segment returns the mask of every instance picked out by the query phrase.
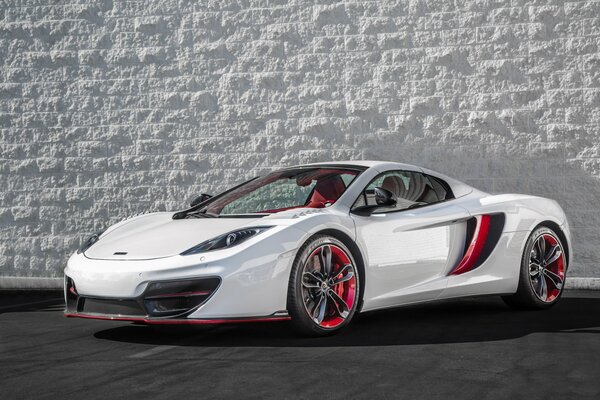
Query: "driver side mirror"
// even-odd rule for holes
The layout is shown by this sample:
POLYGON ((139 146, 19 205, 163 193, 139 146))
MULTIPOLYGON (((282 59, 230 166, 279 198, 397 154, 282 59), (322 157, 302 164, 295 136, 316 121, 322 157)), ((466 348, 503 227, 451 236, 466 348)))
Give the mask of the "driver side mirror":
POLYGON ((356 208, 352 210, 352 213, 363 216, 367 216, 371 215, 374 210, 381 207, 392 207, 396 205, 397 201, 394 196, 393 193, 386 189, 379 187, 374 187, 374 193, 375 205, 367 205, 356 208))
POLYGON ((194 198, 190 203, 190 207, 194 207, 204 202, 213 197, 212 195, 206 194, 200 194, 200 195, 194 198))
POLYGON ((397 202, 392 193, 388 190, 377 186, 374 190, 375 200, 378 206, 394 206, 397 202))

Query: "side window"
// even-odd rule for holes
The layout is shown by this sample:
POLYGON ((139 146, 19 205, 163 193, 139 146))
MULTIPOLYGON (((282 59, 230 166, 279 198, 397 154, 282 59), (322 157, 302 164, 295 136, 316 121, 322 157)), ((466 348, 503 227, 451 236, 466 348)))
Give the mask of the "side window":
POLYGON ((391 192, 397 201, 396 205, 392 207, 384 207, 376 210, 374 213, 383 213, 393 211, 397 211, 414 207, 427 205, 443 201, 452 197, 449 187, 443 182, 419 172, 409 171, 389 171, 380 175, 370 182, 353 205, 353 208, 364 206, 369 206, 376 205, 374 190, 377 187, 385 189, 391 192))
POLYGON ((427 176, 433 188, 437 194, 440 200, 444 200, 453 199, 454 196, 448 184, 440 179, 432 176, 427 176))

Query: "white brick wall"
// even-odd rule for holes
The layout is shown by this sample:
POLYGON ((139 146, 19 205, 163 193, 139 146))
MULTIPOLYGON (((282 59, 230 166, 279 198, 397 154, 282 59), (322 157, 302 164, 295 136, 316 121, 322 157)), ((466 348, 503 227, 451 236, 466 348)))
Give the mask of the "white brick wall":
POLYGON ((488 191, 532 193, 556 198, 569 214, 574 234, 576 259, 571 275, 599 277, 600 191, 600 1, 527 1, 523 0, 387 1, 218 0, 186 1, 0 0, 0 276, 59 277, 69 253, 75 249, 83 236, 130 214, 153 209, 177 209, 195 192, 214 192, 273 167, 320 160, 361 158, 399 160, 440 170, 488 191))

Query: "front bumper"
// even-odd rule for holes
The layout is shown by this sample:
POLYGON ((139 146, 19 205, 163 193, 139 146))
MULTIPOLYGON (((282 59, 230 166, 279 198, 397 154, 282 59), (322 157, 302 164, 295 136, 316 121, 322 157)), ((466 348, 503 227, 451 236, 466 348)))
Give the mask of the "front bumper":
POLYGON ((218 288, 221 281, 219 277, 159 282, 152 282, 140 296, 133 298, 108 298, 84 296, 78 294, 73 280, 65 275, 65 293, 66 305, 65 316, 92 319, 123 321, 127 321, 148 324, 215 324, 230 323, 276 321, 291 319, 286 312, 280 312, 267 316, 244 318, 210 319, 192 319, 187 317, 204 304, 214 293, 218 288))
POLYGON ((167 318, 182 317, 188 315, 203 304, 213 295, 220 285, 221 281, 220 277, 207 277, 196 279, 186 279, 166 281, 155 281, 148 284, 143 292, 138 297, 122 298, 108 298, 104 297, 80 295, 77 291, 74 280, 65 275, 65 296, 67 313, 81 313, 89 315, 109 315, 135 317, 167 318))
POLYGON ((78 298, 77 303, 70 305, 66 311, 69 316, 101 317, 105 319, 124 319, 140 322, 187 319, 212 321, 257 318, 286 318, 287 289, 291 265, 295 251, 296 239, 276 242, 260 242, 246 248, 209 252, 204 254, 145 260, 103 260, 89 259, 83 254, 74 254, 69 260, 64 274, 73 281, 78 298), (155 283, 187 280, 194 281, 218 277, 220 284, 203 301, 191 304, 180 313, 159 315, 151 313, 146 303, 149 288, 155 283), (101 308, 107 305, 118 311, 107 312, 101 308), (85 302, 94 306, 90 312, 85 302), (79 298, 84 299, 82 305, 79 298))

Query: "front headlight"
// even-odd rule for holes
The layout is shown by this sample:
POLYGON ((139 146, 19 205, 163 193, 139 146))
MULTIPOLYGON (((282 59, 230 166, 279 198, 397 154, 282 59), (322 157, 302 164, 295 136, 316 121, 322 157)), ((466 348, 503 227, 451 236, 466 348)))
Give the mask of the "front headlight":
POLYGON ((77 254, 80 254, 84 252, 88 249, 99 240, 100 236, 104 233, 105 229, 101 231, 97 232, 92 235, 86 239, 77 251, 77 254))
POLYGON ((273 226, 260 226, 258 227, 251 227, 238 230, 227 233, 201 243, 181 253, 181 255, 187 255, 196 254, 209 251, 233 247, 271 228, 273 226))

